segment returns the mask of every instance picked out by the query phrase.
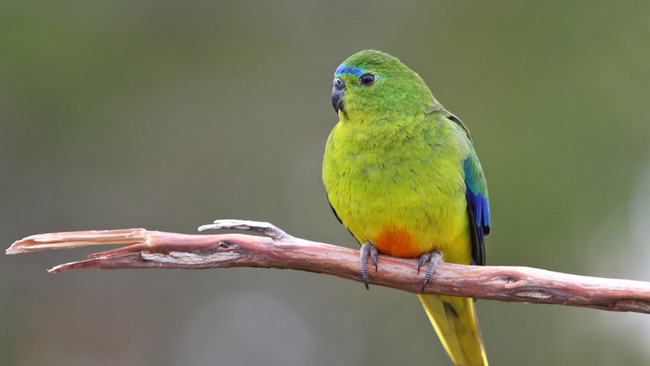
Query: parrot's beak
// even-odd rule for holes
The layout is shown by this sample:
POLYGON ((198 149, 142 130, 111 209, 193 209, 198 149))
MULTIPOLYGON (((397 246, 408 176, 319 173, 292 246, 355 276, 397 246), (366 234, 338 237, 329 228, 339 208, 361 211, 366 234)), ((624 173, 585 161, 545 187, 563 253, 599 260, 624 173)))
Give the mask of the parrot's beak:
POLYGON ((332 104, 337 114, 339 110, 343 110, 344 107, 342 97, 346 87, 345 82, 340 78, 335 78, 333 82, 332 95, 332 104))

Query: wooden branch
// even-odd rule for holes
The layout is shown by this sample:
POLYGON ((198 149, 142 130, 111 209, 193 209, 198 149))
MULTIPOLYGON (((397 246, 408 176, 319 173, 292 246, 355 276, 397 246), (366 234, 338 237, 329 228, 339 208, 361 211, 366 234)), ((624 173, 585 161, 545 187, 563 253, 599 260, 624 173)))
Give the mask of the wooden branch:
MULTIPOLYGON (((216 235, 194 235, 134 229, 65 232, 33 235, 15 242, 6 250, 7 254, 28 253, 42 250, 75 248, 85 246, 114 244, 125 245, 116 249, 90 254, 88 259, 59 265, 48 270, 53 273, 84 269, 157 268, 192 269, 247 267, 290 269, 326 274, 361 282, 359 271, 359 251, 348 248, 296 238, 268 223, 242 220, 217 220, 214 224, 201 226, 198 230, 242 230, 258 233, 264 236, 229 233, 216 235)), ((502 301, 565 305, 615 311, 650 313, 650 282, 580 276, 524 267, 490 266, 474 266, 440 263, 424 293, 461 296, 502 301)), ((417 261, 379 255, 379 270, 369 269, 369 283, 419 294, 424 274, 416 270, 417 261)))

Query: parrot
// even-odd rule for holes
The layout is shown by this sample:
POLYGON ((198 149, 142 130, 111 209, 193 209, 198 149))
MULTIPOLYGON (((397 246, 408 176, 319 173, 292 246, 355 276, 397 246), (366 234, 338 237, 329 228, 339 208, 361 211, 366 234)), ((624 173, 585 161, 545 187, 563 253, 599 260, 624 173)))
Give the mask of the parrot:
MULTIPOLYGON (((486 180, 467 128, 460 119, 445 109, 436 99, 421 77, 395 57, 377 50, 364 50, 351 55, 335 70, 331 98, 338 120, 326 141, 322 167, 322 178, 330 205, 336 217, 361 245, 360 255, 361 277, 368 288, 367 264, 370 259, 377 270, 377 253, 397 257, 418 259, 417 270, 426 263, 428 268, 422 287, 423 291, 440 261, 462 264, 485 265, 485 237, 490 233, 490 216, 486 180)), ((489 365, 475 313, 474 298, 419 294, 419 298, 444 348, 455 365, 472 366, 489 365)))

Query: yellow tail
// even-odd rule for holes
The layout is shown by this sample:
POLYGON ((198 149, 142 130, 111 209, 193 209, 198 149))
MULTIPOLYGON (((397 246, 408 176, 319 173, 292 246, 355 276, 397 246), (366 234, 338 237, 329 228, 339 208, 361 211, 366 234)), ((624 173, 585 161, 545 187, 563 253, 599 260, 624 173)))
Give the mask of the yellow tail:
POLYGON ((458 366, 487 366, 488 363, 475 314, 473 300, 469 298, 431 295, 419 295, 420 300, 443 345, 453 362, 458 366))

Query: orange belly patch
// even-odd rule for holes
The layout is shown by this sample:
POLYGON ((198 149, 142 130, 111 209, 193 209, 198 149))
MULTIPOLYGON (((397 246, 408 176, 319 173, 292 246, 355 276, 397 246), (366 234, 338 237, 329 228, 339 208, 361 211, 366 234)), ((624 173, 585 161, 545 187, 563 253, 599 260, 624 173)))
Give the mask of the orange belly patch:
POLYGON ((380 253, 397 257, 416 258, 423 254, 423 251, 416 241, 414 237, 405 230, 390 227, 384 229, 380 234, 375 237, 372 243, 380 253))

